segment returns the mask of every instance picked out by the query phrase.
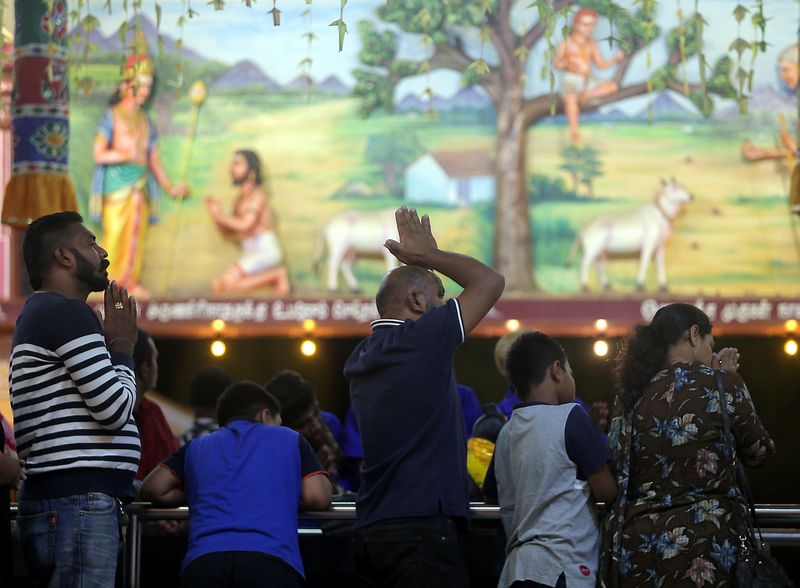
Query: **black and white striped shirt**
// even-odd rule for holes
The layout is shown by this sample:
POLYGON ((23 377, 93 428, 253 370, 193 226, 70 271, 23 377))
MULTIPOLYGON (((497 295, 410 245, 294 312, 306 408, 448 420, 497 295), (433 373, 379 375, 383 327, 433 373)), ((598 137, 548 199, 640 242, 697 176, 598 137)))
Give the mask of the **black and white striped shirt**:
POLYGON ((130 487, 140 459, 139 433, 133 418, 136 390, 133 359, 128 355, 108 352, 98 317, 86 303, 51 292, 40 292, 30 296, 18 319, 13 339, 10 372, 11 401, 19 456, 26 461, 27 480, 24 493, 30 497, 50 497, 84 493, 94 491, 120 496, 130 487))

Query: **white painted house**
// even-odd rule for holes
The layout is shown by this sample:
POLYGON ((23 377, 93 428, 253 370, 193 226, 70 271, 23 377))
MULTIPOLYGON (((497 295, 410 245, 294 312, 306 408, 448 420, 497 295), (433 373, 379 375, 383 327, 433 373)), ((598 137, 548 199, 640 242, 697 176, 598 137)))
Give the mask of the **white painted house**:
POLYGON ((494 200, 496 192, 494 162, 486 150, 455 150, 451 151, 432 151, 419 158, 405 170, 405 201, 410 204, 434 204, 457 207, 467 207, 475 204, 494 200))

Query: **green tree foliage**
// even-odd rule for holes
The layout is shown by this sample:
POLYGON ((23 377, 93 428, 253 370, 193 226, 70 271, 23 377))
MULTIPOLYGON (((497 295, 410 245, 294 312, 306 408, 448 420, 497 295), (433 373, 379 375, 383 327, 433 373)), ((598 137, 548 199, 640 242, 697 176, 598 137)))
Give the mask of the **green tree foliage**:
POLYGON ((379 165, 384 172, 387 185, 391 193, 398 196, 402 194, 402 175, 406 167, 426 151, 414 134, 400 131, 392 131, 378 135, 373 135, 368 138, 365 153, 365 157, 368 162, 379 165))
POLYGON ((543 174, 532 174, 528 185, 530 203, 553 201, 573 201, 580 200, 580 196, 573 190, 568 187, 563 177, 555 177, 543 174))
POLYGON ((564 160, 560 167, 570 175, 573 184, 572 191, 577 194, 580 186, 585 186, 589 196, 594 197, 594 181, 598 178, 604 176, 604 172, 598 149, 590 145, 580 146, 571 143, 562 149, 561 155, 564 160))

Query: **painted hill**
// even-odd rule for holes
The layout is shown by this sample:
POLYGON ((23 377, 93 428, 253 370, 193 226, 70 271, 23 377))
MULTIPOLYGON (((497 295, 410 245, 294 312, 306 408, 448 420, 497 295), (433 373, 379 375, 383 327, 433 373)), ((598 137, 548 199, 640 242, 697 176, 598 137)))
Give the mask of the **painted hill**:
POLYGON ((491 100, 484 90, 478 87, 471 87, 462 89, 448 99, 435 94, 431 100, 427 98, 411 93, 404 95, 395 105, 395 111, 400 112, 426 112, 430 106, 437 112, 466 111, 480 111, 492 106, 491 100))
MULTIPOLYGON (((773 114, 796 110, 796 99, 770 86, 759 86, 754 89, 748 100, 748 112, 751 113, 767 112, 773 114)), ((715 113, 714 118, 720 120, 732 120, 740 117, 739 107, 736 103, 715 113)))
POLYGON ((350 88, 335 75, 330 75, 317 85, 317 87, 321 92, 331 94, 345 95, 350 93, 350 88))
POLYGON ((419 112, 425 109, 425 105, 419 97, 412 93, 408 93, 395 105, 395 110, 400 113, 413 112, 419 112))
MULTIPOLYGON (((145 15, 139 15, 129 19, 125 45, 131 45, 138 20, 147 45, 149 53, 154 56, 158 54, 158 32, 154 23, 145 15)), ((121 53, 125 50, 119 34, 115 31, 106 36, 100 31, 96 29, 89 33, 88 38, 89 42, 95 44, 100 52, 114 52, 121 53)), ((195 50, 188 47, 184 44, 182 53, 185 60, 197 63, 206 63, 208 59, 195 50)), ((163 41, 165 53, 177 53, 176 39, 166 34, 162 34, 161 37, 163 41)), ((70 33, 71 38, 85 37, 83 30, 78 25, 70 33)), ((83 46, 79 40, 74 40, 78 47, 83 46)))
POLYGON ((109 38, 105 37, 101 31, 96 29, 86 33, 79 24, 70 30, 69 35, 70 42, 78 51, 82 51, 85 40, 96 46, 98 52, 103 52, 114 51, 114 44, 109 38))
POLYGON ((484 90, 476 86, 473 86, 462 89, 449 99, 450 106, 454 110, 481 110, 490 107, 492 103, 491 99, 484 90))
POLYGON ((251 86, 256 86, 270 90, 279 90, 280 86, 273 79, 266 75, 263 71, 257 64, 250 60, 242 60, 232 66, 214 83, 214 87, 225 88, 241 88, 251 86))
MULTIPOLYGON (((654 120, 697 118, 701 118, 702 114, 699 111, 689 99, 670 91, 659 92, 648 104, 652 107, 652 115, 654 120)), ((633 117, 637 119, 647 119, 649 115, 648 106, 645 106, 633 117)))
POLYGON ((285 85, 285 89, 289 90, 302 91, 315 87, 315 83, 313 79, 309 76, 302 74, 295 78, 285 85))

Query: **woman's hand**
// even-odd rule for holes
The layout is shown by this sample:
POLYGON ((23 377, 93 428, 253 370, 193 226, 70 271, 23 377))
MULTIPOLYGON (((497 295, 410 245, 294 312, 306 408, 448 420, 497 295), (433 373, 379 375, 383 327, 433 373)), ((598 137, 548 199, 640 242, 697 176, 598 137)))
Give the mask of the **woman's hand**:
POLYGON ((724 348, 712 355, 712 367, 729 371, 736 372, 739 367, 740 355, 737 348, 724 348))

